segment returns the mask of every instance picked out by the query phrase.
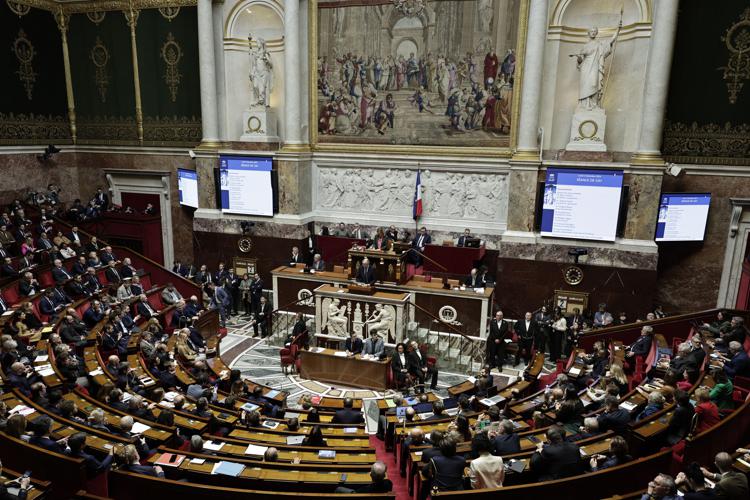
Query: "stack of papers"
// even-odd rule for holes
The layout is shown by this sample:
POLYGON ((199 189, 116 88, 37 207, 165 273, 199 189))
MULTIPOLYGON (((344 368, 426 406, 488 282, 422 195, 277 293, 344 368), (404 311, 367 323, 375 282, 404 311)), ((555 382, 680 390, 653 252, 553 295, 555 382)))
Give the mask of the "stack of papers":
POLYGON ((335 353, 334 351, 334 356, 345 357, 347 356, 347 353, 344 351, 336 351, 335 353))
POLYGON ((187 458, 183 455, 177 455, 169 453, 163 453, 155 463, 159 465, 171 467, 177 467, 187 458))
POLYGON ((637 405, 631 402, 626 401, 622 403, 620 403, 619 407, 629 412, 636 408, 638 406, 637 405))
POLYGON ((268 448, 269 447, 263 446, 259 446, 251 444, 250 444, 245 451, 245 455, 259 456, 263 457, 265 453, 268 448))
POLYGON ((34 362, 43 362, 48 361, 49 357, 48 355, 39 355, 35 357, 34 362))
POLYGON ((581 373, 581 369, 578 367, 577 367, 573 366, 575 367, 571 367, 569 371, 569 375, 577 376, 578 375, 581 373))
POLYGON ((243 464, 225 461, 217 462, 212 470, 212 474, 225 475, 235 477, 239 476, 245 468, 243 464))
POLYGON ((286 411, 283 417, 287 419, 298 418, 298 420, 301 414, 299 413, 286 411))
POLYGON ((18 405, 11 409, 10 411, 10 415, 17 413, 21 415, 26 416, 31 414, 35 412, 36 411, 32 408, 28 407, 24 405, 18 405))
POLYGON ((103 375, 104 373, 102 369, 101 368, 97 368, 97 369, 90 371, 89 374, 90 376, 94 376, 103 375))
POLYGON ((209 450, 212 451, 217 451, 221 450, 224 445, 224 443, 215 443, 212 441, 207 441, 205 442, 204 443, 204 448, 209 450))
POLYGON ((151 427, 140 422, 134 422, 131 433, 136 434, 142 434, 150 429, 151 429, 151 427))

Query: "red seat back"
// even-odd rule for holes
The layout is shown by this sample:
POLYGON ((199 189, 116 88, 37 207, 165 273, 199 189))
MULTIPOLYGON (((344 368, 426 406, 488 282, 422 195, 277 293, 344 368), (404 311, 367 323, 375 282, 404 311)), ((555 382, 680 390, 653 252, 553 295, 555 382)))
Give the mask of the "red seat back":
POLYGON ((15 281, 10 285, 6 287, 3 291, 3 295, 6 302, 10 305, 16 304, 19 300, 18 281, 15 281))
POLYGON ((46 288, 54 285, 55 283, 50 270, 45 270, 47 271, 42 272, 37 275, 37 278, 41 286, 46 288))
POLYGON ((649 373, 654 366, 656 360, 657 348, 657 342, 655 338, 652 338, 651 347, 649 353, 646 358, 644 364, 645 364, 644 371, 645 373, 649 373))

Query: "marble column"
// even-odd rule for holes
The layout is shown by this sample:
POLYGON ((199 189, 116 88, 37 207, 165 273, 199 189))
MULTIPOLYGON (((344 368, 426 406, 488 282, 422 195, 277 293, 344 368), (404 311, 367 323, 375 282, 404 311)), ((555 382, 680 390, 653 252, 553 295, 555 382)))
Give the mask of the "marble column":
POLYGON ((214 46, 212 4, 212 0, 197 0, 198 35, 199 57, 199 68, 202 126, 202 145, 209 146, 215 146, 218 142, 219 138, 217 105, 216 70, 214 46))
POLYGON ((662 131, 667 102, 670 74, 677 24, 679 0, 662 0, 655 2, 655 10, 653 19, 651 43, 646 71, 638 147, 632 158, 631 163, 662 164, 661 153, 662 131))
POLYGON ((285 0, 284 5, 284 123, 285 127, 283 140, 285 145, 301 145, 301 78, 305 77, 301 74, 300 33, 299 27, 300 5, 299 0, 285 0))
POLYGON ((536 0, 530 2, 528 27, 524 60, 522 83, 517 145, 516 152, 517 156, 530 159, 538 154, 539 146, 537 136, 539 123, 544 55, 544 47, 546 39, 548 7, 548 0, 536 0))
POLYGON ((223 38, 223 16, 224 0, 217 0, 213 5, 213 29, 215 68, 216 91, 217 101, 218 139, 223 142, 228 140, 228 127, 226 115, 227 108, 226 101, 226 87, 223 38))

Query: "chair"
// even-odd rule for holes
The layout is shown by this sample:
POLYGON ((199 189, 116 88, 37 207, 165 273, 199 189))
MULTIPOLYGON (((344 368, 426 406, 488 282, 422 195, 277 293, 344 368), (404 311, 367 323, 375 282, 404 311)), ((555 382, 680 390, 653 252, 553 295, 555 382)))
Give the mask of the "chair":
POLYGON ((299 346, 293 343, 288 348, 284 348, 280 350, 280 361, 282 370, 285 375, 287 372, 287 367, 291 365, 296 367, 296 362, 299 346))
POLYGON ((650 351, 645 360, 644 365, 644 374, 648 374, 654 367, 657 360, 657 352, 658 348, 657 344, 656 339, 653 339, 651 345, 650 351))

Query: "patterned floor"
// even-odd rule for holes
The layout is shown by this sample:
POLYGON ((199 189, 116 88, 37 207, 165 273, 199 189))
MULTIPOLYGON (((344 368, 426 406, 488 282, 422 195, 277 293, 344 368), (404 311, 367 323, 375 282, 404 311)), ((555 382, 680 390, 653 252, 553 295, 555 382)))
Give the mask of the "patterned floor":
MULTIPOLYGON (((376 424, 377 408, 373 401, 396 393, 391 390, 383 392, 359 389, 342 386, 333 386, 329 384, 300 378, 297 374, 290 373, 286 375, 281 371, 279 354, 280 348, 270 344, 266 339, 253 338, 253 330, 248 322, 236 317, 227 321, 228 335, 221 342, 222 359, 231 367, 241 370, 244 377, 278 390, 288 391, 288 405, 292 408, 296 407, 300 398, 305 394, 338 397, 352 397, 365 399, 365 412, 368 417, 368 423, 376 424)), ((448 396, 446 389, 465 380, 468 375, 462 374, 440 372, 436 394, 444 398, 448 396)), ((509 379, 518 372, 509 369, 509 373, 504 373, 509 379)), ((368 425, 369 429, 374 429, 373 425, 368 425)))

